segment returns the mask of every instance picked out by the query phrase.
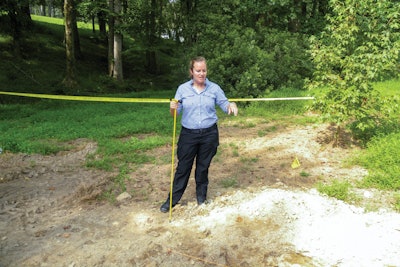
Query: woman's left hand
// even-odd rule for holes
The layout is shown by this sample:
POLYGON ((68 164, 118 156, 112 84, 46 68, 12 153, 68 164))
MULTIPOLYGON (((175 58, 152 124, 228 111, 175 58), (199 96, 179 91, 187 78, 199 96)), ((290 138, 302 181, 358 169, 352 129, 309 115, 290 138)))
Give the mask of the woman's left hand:
POLYGON ((238 109, 236 103, 232 102, 230 102, 228 108, 228 113, 229 115, 232 114, 235 116, 237 116, 238 112, 238 109))

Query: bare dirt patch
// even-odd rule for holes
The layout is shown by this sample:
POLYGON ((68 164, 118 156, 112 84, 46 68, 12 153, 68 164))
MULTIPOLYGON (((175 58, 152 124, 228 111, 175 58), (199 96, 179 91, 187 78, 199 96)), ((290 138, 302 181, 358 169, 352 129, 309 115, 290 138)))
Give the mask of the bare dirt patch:
POLYGON ((115 204, 95 199, 107 182, 117 174, 84 168, 85 157, 96 150, 96 144, 86 140, 76 140, 71 144, 75 149, 50 156, 2 153, 0 159, 0 266, 400 266, 400 214, 390 211, 390 203, 376 200, 385 199, 383 192, 359 190, 360 202, 367 206, 369 201, 380 207, 374 212, 367 212, 362 208, 320 195, 313 187, 316 182, 334 179, 359 179, 368 173, 360 167, 345 168, 346 158, 359 148, 349 140, 337 147, 330 144, 333 129, 329 125, 279 126, 257 122, 257 126, 251 128, 232 126, 227 122, 220 125, 220 148, 210 170, 209 204, 200 206, 195 201, 194 182, 192 178, 181 202, 174 208, 171 222, 168 214, 159 213, 159 207, 167 196, 170 184, 170 164, 171 146, 165 146, 149 153, 157 155, 155 163, 142 165, 129 174, 127 190, 131 197, 115 204), (291 165, 296 156, 302 164, 294 170, 291 165))

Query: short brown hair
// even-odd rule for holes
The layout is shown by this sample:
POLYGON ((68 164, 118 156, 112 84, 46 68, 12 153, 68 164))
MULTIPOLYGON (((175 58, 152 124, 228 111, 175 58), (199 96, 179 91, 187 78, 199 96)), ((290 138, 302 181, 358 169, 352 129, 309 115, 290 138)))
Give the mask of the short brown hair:
MULTIPOLYGON (((198 57, 195 57, 190 60, 189 69, 189 70, 193 70, 194 64, 197 62, 203 62, 207 63, 205 57, 201 56, 196 56, 198 57)), ((189 75, 192 79, 192 76, 189 71, 189 75)))
POLYGON ((194 63, 199 62, 205 62, 207 63, 206 59, 205 58, 205 57, 198 56, 200 57, 195 57, 190 60, 190 67, 188 67, 192 70, 194 66, 194 63))

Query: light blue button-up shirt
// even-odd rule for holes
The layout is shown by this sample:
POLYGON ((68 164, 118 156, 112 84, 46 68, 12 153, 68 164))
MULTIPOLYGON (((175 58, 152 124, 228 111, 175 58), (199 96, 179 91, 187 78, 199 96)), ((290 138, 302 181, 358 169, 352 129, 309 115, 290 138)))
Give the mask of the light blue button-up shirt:
POLYGON ((216 114, 216 106, 219 106, 226 114, 228 111, 229 102, 223 91, 218 84, 212 82, 206 79, 205 84, 205 89, 199 93, 193 86, 193 79, 180 85, 177 90, 175 95, 175 99, 181 102, 177 110, 178 114, 182 114, 181 123, 183 127, 190 129, 201 129, 210 127, 218 121, 218 118, 216 114))

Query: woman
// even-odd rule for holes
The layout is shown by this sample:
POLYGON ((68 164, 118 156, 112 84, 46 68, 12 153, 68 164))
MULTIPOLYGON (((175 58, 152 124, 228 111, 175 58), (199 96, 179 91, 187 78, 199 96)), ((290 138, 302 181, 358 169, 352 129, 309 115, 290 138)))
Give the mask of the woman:
MULTIPOLYGON (((195 157, 196 159, 195 177, 196 185, 196 193, 197 201, 199 205, 206 203, 207 197, 208 181, 208 172, 211 161, 216 153, 219 142, 219 137, 217 125, 216 104, 226 113, 237 115, 238 111, 236 103, 229 102, 220 86, 212 82, 207 79, 207 65, 204 57, 197 57, 191 60, 190 69, 191 80, 180 85, 176 92, 174 100, 170 102, 170 112, 173 116, 176 110, 178 114, 182 114, 181 122, 182 126, 178 142, 177 154, 178 162, 173 184, 172 197, 172 207, 178 204, 187 186, 195 157)), ((161 212, 168 212, 170 207, 170 194, 166 201, 160 208, 161 212)))

